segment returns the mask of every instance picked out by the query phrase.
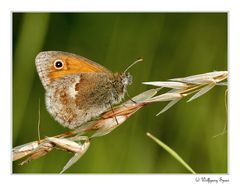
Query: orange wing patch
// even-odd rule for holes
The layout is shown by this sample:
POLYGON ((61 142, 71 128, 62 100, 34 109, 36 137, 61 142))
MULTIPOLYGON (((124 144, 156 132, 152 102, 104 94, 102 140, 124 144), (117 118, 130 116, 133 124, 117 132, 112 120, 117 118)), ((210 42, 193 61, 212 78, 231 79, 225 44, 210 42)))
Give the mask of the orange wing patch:
POLYGON ((63 61, 64 63, 64 64, 63 68, 59 70, 54 67, 54 65, 51 66, 50 71, 48 77, 49 77, 51 82, 55 80, 56 79, 63 77, 67 75, 77 74, 84 73, 101 73, 112 74, 111 71, 110 71, 104 67, 94 62, 83 57, 71 54, 67 55, 62 55, 52 61, 52 65, 53 64, 55 60, 59 59, 63 61))

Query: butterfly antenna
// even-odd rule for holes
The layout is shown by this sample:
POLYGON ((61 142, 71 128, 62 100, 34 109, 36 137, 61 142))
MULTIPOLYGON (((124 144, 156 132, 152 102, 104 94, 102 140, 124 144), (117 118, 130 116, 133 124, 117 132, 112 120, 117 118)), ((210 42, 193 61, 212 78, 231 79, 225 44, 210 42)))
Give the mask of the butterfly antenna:
POLYGON ((133 66, 138 63, 144 60, 141 58, 140 58, 135 61, 129 66, 128 66, 124 72, 124 74, 133 66))

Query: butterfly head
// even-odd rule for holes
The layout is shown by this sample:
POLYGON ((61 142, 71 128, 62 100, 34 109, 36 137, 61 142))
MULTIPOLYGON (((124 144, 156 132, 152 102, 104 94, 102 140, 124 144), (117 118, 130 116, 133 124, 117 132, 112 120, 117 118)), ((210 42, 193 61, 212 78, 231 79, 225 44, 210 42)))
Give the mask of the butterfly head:
POLYGON ((131 85, 132 83, 132 79, 133 79, 132 75, 128 72, 124 73, 123 72, 120 76, 122 84, 125 86, 131 85))
POLYGON ((125 94, 127 91, 127 89, 128 85, 132 84, 132 76, 131 74, 127 72, 128 73, 123 72, 125 73, 115 73, 114 76, 113 87, 114 87, 116 91, 116 95, 113 96, 116 97, 118 101, 116 102, 120 102, 123 98, 125 94))
POLYGON ((131 84, 132 84, 132 78, 133 80, 132 76, 128 71, 130 68, 139 62, 143 60, 141 58, 135 61, 129 66, 127 67, 125 71, 121 74, 120 75, 121 81, 124 87, 126 87, 131 84))

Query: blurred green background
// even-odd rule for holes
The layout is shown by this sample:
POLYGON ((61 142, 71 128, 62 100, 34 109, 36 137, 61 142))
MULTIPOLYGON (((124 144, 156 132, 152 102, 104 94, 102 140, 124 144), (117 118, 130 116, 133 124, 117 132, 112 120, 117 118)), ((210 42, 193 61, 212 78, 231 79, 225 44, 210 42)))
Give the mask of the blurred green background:
MULTIPOLYGON (((34 60, 36 55, 41 51, 48 50, 60 50, 75 53, 95 61, 116 72, 122 71, 130 64, 140 56, 145 61, 133 67, 130 71, 134 78, 134 82, 128 89, 131 97, 151 88, 140 83, 144 81, 165 80, 176 77, 181 77, 218 70, 227 70, 227 13, 13 13, 13 142, 14 147, 37 139, 38 103, 40 98, 41 106, 41 137, 50 136, 68 131, 55 122, 46 110, 44 100, 44 91, 35 68, 34 60)), ((87 152, 67 173, 189 173, 184 167, 165 151, 146 136, 146 132, 150 132, 173 149, 198 173, 227 173, 228 169, 227 142, 227 133, 214 138, 212 137, 221 133, 227 123, 226 109, 224 104, 226 87, 217 87, 191 103, 186 103, 186 99, 180 102, 165 113, 157 117, 154 116, 166 103, 156 103, 140 110, 129 119, 121 126, 109 134, 93 141, 87 152)), ((26 165, 19 166, 20 161, 13 162, 13 173, 58 173, 73 154, 55 150, 47 155, 26 165)))

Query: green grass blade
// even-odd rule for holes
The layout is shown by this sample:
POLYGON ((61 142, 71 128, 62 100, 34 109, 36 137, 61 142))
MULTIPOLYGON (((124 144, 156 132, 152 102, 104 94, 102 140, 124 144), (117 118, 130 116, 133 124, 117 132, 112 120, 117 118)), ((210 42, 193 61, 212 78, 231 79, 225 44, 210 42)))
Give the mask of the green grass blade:
POLYGON ((147 133, 148 138, 149 137, 164 149, 171 155, 179 162, 188 170, 192 173, 195 174, 196 174, 194 170, 180 157, 177 153, 168 146, 158 139, 151 134, 149 133, 147 133))

